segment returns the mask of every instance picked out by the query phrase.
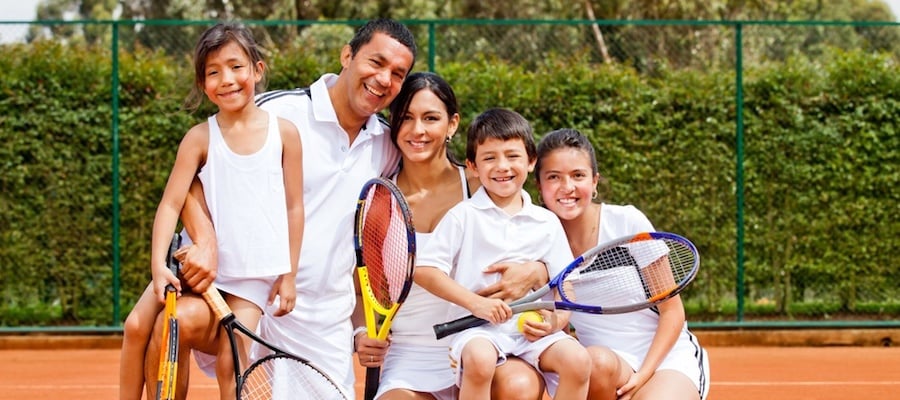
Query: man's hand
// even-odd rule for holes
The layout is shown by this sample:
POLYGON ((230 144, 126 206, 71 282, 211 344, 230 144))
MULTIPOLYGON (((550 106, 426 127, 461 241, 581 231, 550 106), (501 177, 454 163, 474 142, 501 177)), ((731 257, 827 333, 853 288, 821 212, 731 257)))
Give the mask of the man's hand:
POLYGON ((203 243, 195 243, 189 246, 182 247, 175 252, 175 257, 182 263, 181 272, 185 282, 195 293, 203 293, 215 279, 217 268, 217 251, 215 243, 205 242, 203 243))
POLYGON ((518 299, 524 296, 532 290, 540 287, 548 282, 548 273, 544 263, 535 261, 536 262, 516 263, 505 262, 494 264, 485 269, 483 273, 501 273, 501 279, 497 282, 482 289, 477 292, 481 296, 500 299, 506 302, 510 302, 518 299))

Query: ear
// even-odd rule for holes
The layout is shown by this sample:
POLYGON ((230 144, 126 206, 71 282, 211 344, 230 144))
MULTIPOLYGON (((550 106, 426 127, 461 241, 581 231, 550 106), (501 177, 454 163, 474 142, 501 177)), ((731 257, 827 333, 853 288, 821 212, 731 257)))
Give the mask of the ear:
POLYGON ((476 164, 472 162, 467 159, 466 162, 466 166, 472 173, 474 177, 478 178, 479 176, 476 164))
POLYGON ((536 158, 529 161, 528 172, 531 173, 533 172, 536 164, 536 158))
POLYGON ((458 113, 453 114, 449 119, 448 130, 448 138, 453 139, 451 138, 455 135, 459 125, 460 117, 458 113))
POLYGON ((349 64, 352 59, 352 53, 350 45, 348 44, 349 45, 344 45, 342 49, 340 58, 342 67, 344 69, 348 68, 349 64))
POLYGON ((256 66, 256 74, 255 81, 256 83, 260 82, 263 78, 265 71, 266 66, 264 62, 262 61, 257 61, 256 66))

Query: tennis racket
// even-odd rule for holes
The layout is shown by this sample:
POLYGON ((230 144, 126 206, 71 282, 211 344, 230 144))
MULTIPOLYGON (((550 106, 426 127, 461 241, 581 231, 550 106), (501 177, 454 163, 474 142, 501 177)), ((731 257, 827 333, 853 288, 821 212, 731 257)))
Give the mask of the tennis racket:
MULTIPOLYGON (((510 304, 514 313, 538 309, 560 309, 597 314, 618 314, 636 311, 654 306, 680 293, 695 277, 699 268, 699 255, 694 245, 687 239, 676 234, 660 232, 645 232, 620 238, 598 245, 579 256, 545 286, 510 304), (554 289, 558 296, 556 302, 541 299, 554 289)), ((434 326, 435 336, 439 339, 466 329, 485 324, 489 322, 472 315, 434 326)))
MULTIPOLYGON (((160 354, 156 395, 157 400, 173 400, 175 396, 179 342, 178 337, 178 322, 176 312, 176 288, 171 284, 167 284, 166 289, 164 317, 160 354)), ((181 234, 174 233, 166 258, 166 264, 173 274, 178 277, 179 262, 175 259, 174 254, 181 244, 181 234)))
MULTIPOLYGON (((356 253, 357 269, 366 321, 368 337, 383 340, 387 338, 393 318, 408 295, 412 282, 415 263, 415 233, 408 205, 399 189, 391 181, 381 178, 375 178, 368 181, 361 190, 355 216, 354 244, 356 253)), ((376 394, 380 378, 380 367, 369 367, 366 372, 364 400, 372 400, 376 394)))
POLYGON ((347 396, 329 376, 314 366, 307 360, 287 352, 265 341, 237 320, 227 303, 214 285, 210 286, 202 295, 226 332, 232 349, 237 399, 245 400, 296 399, 348 400, 347 396), (235 330, 272 351, 254 362, 241 374, 241 359, 235 330))

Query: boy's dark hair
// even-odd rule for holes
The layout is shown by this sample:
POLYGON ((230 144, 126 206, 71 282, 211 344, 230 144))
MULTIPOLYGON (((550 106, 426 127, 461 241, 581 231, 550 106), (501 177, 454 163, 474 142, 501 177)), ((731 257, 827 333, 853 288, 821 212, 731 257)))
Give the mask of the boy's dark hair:
MULTIPOLYGON (((193 53, 193 61, 195 73, 194 84, 190 94, 185 102, 185 107, 190 110, 197 110, 204 97, 204 88, 206 76, 206 65, 207 57, 230 43, 235 42, 244 52, 252 63, 247 67, 256 68, 257 61, 264 61, 262 54, 250 30, 238 22, 219 22, 202 33, 195 46, 193 53)), ((263 78, 254 86, 257 94, 265 90, 266 83, 265 70, 262 70, 263 78)))
POLYGON ((414 37, 410 30, 403 24, 395 20, 386 18, 377 18, 369 21, 357 30, 354 36, 349 43, 351 51, 351 56, 355 57, 361 47, 370 42, 375 33, 383 33, 398 41, 409 49, 413 56, 413 62, 409 70, 411 71, 417 56, 417 48, 414 37))
POLYGON ((489 139, 497 139, 503 141, 519 139, 523 141, 530 162, 535 159, 537 154, 531 125, 523 116, 516 112, 505 108, 493 108, 487 110, 475 118, 470 125, 467 134, 466 158, 470 162, 475 163, 477 146, 489 139))
POLYGON ((550 153, 555 150, 567 148, 573 148, 583 151, 589 158, 593 174, 596 175, 599 173, 596 155, 594 148, 587 137, 579 131, 571 128, 564 128, 556 130, 550 132, 543 137, 537 147, 537 160, 535 166, 534 174, 538 181, 540 180, 540 174, 543 159, 550 153))
MULTIPOLYGON (((452 87, 443 78, 433 72, 417 72, 411 74, 405 79, 401 89, 397 96, 390 105, 390 116, 391 138, 396 146, 398 132, 405 116, 409 109, 413 97, 422 90, 427 90, 434 94, 443 104, 450 119, 459 112, 458 102, 452 87)), ((450 162, 456 165, 462 165, 453 154, 449 146, 446 146, 446 153, 450 162)))

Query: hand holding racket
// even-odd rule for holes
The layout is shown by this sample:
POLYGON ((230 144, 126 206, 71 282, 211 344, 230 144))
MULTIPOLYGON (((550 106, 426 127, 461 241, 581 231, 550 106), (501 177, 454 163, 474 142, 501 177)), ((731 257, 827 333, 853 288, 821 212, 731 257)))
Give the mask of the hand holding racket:
MULTIPOLYGON (((393 318, 408 295, 412 282, 415 260, 415 233, 408 205, 399 189, 391 181, 381 178, 375 178, 368 181, 361 190, 355 216, 354 244, 356 253, 357 269, 366 321, 367 334, 371 338, 383 340, 387 338, 393 318)), ((376 394, 380 378, 380 367, 369 367, 366 372, 364 400, 372 400, 376 394)))
MULTIPOLYGON (((695 277, 699 268, 699 255, 695 247, 689 240, 676 234, 660 232, 645 232, 616 239, 596 246, 575 259, 545 286, 510 304, 514 313, 538 309, 560 309, 597 314, 616 314, 636 311, 654 306, 680 293, 695 277), (557 301, 541 301, 542 297, 548 293, 555 288, 559 296, 557 301)), ((483 325, 488 322, 473 315, 433 326, 438 339, 473 327, 483 325)))
MULTIPOLYGON (((179 345, 178 334, 178 324, 176 312, 176 288, 170 283, 165 288, 165 307, 159 363, 158 376, 156 395, 158 400, 171 400, 175 398, 175 393, 177 373, 177 366, 179 345)), ((181 244, 181 236, 175 232, 166 257, 166 264, 169 270, 177 277, 179 264, 174 255, 181 244)))
POLYGON ((237 398, 239 400, 306 399, 347 400, 347 396, 333 380, 307 360, 287 352, 267 342, 237 320, 227 303, 214 285, 210 286, 202 295, 226 332, 232 350, 237 398), (235 332, 236 331, 274 352, 255 361, 242 373, 238 339, 235 332))

